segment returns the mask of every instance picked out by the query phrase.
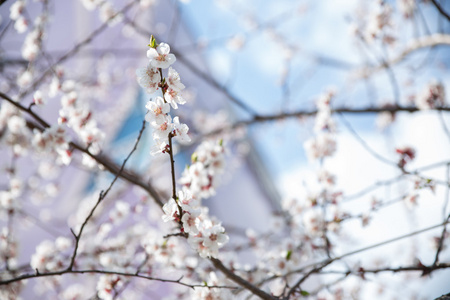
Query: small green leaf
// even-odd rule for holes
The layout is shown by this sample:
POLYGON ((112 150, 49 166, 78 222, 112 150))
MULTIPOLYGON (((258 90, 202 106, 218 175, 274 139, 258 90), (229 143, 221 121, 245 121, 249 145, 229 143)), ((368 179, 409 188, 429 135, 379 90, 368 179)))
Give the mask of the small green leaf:
POLYGON ((308 292, 303 290, 299 293, 303 296, 308 296, 311 294, 308 292))
POLYGON ((220 139, 219 144, 219 146, 223 146, 223 139, 220 139))
POLYGON ((203 281, 203 285, 205 286, 209 286, 208 285, 206 281, 203 281))
POLYGON ((286 255, 286 260, 290 260, 290 259, 292 255, 292 251, 290 250, 289 250, 286 255))
POLYGON ((195 151, 191 156, 191 161, 194 163, 197 161, 198 157, 197 153, 195 151))
POLYGON ((152 48, 156 48, 158 46, 155 39, 153 35, 151 35, 150 41, 151 42, 147 45, 152 48))

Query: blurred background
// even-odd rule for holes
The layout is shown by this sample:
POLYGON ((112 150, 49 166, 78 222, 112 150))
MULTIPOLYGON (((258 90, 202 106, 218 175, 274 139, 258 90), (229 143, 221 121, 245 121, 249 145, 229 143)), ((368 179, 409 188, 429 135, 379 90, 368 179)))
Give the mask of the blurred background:
MULTIPOLYGON (((433 265, 440 244, 440 262, 449 262, 447 234, 441 225, 449 215, 450 122, 447 92, 449 87, 450 37, 449 3, 417 0, 381 1, 338 0, 316 1, 199 0, 183 1, 142 0, 138 1, 28 1, 22 13, 27 24, 11 19, 13 0, 0 5, 0 91, 27 107, 33 100, 33 93, 40 88, 47 99, 46 105, 32 109, 50 124, 58 124, 60 97, 51 97, 51 81, 62 69, 61 82, 71 80, 80 86, 79 93, 92 112, 98 128, 104 132, 101 154, 119 166, 132 148, 146 113, 145 104, 152 97, 139 88, 134 70, 147 65, 146 51, 151 34, 160 42, 168 43, 177 60, 174 65, 186 87, 183 94, 187 102, 176 113, 188 125, 192 143, 176 145, 175 168, 178 179, 201 140, 223 139, 227 148, 225 172, 221 176, 214 196, 203 202, 225 227, 232 245, 244 244, 250 236, 265 237, 267 247, 277 243, 271 237, 283 216, 298 217, 305 231, 306 208, 319 204, 327 221, 326 245, 318 246, 317 254, 306 256, 305 261, 311 263, 322 257, 335 257, 373 245, 380 245, 347 257, 337 267, 326 270, 306 285, 309 289, 319 291, 310 299, 433 299, 449 291, 448 270, 436 270, 424 277, 422 272, 377 272, 336 280, 333 276, 348 269, 433 265), (27 35, 38 27, 33 21, 41 14, 44 18, 37 54, 26 46, 27 35), (326 132, 333 142, 322 150, 317 139, 326 132), (331 112, 322 122, 317 113, 323 110, 324 102, 331 112)), ((0 184, 5 191, 11 188, 11 179, 21 178, 20 202, 12 218, 7 205, 3 205, 0 223, 18 243, 16 265, 25 268, 40 241, 61 236, 71 237, 70 229, 82 221, 89 204, 115 177, 102 169, 84 162, 81 153, 73 152, 70 167, 54 166, 52 159, 33 154, 33 147, 23 152, 16 149, 6 130, 2 129, 0 184)), ((126 167, 144 182, 149 183, 164 200, 171 196, 171 177, 169 159, 165 156, 151 157, 152 136, 148 127, 126 167)), ((141 188, 119 180, 94 223, 99 224, 109 219, 117 198, 133 206, 144 205, 147 213, 127 219, 122 227, 149 220, 160 212, 141 188)), ((28 284, 23 293, 25 300, 38 295, 43 299, 62 297, 34 284, 28 284)), ((265 255, 244 250, 238 257, 242 264, 256 264, 265 255)), ((155 287, 149 299, 159 299, 170 294, 167 286, 155 287)), ((95 281, 90 287, 95 295, 95 281)), ((2 119, 2 128, 9 121, 2 119)))

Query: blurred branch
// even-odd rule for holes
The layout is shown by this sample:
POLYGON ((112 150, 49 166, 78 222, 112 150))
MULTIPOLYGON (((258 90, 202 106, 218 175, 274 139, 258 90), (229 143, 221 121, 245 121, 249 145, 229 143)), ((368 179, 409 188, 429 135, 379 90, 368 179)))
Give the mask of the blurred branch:
MULTIPOLYGON (((70 146, 79 151, 84 153, 88 155, 107 170, 116 175, 120 174, 119 177, 135 185, 139 186, 149 193, 149 194, 161 208, 163 205, 161 198, 154 188, 150 184, 143 182, 140 178, 141 176, 133 172, 128 170, 124 170, 120 171, 120 168, 108 157, 104 155, 95 155, 91 153, 88 149, 74 142, 70 142, 70 146)), ((20 110, 25 112, 32 116, 37 122, 45 128, 49 128, 51 124, 49 124, 38 115, 31 110, 31 107, 26 107, 19 103, 15 101, 5 94, 0 91, 0 97, 7 101, 16 107, 20 110)))
MULTIPOLYGON (((365 247, 352 251, 346 253, 335 257, 330 259, 326 259, 319 262, 308 264, 299 269, 291 271, 283 275, 282 277, 288 276, 293 274, 302 273, 310 268, 314 268, 306 273, 309 276, 316 273, 322 270, 324 266, 330 265, 331 263, 336 261, 340 261, 344 258, 350 256, 370 250, 376 248, 407 238, 447 225, 450 221, 448 220, 445 222, 409 233, 365 247)), ((437 268, 433 265, 428 267, 424 266, 419 270, 434 270, 444 268, 450 268, 450 264, 439 264, 437 268)), ((268 282, 280 277, 279 276, 272 276, 261 281, 258 285, 268 282)), ((303 283, 307 278, 302 278, 303 283)))
POLYGON ((398 167, 398 164, 382 156, 374 150, 365 142, 363 138, 361 138, 351 125, 345 118, 342 113, 338 113, 343 123, 347 128, 350 132, 360 144, 362 147, 374 157, 380 161, 392 166, 397 167, 398 167))
POLYGON ((108 21, 113 19, 120 14, 124 14, 127 11, 134 5, 138 2, 132 1, 119 11, 113 15, 105 22, 98 28, 92 32, 89 36, 76 45, 69 51, 61 57, 51 66, 45 71, 43 71, 41 76, 30 85, 26 90, 19 94, 18 99, 20 99, 34 91, 45 79, 46 77, 55 72, 54 68, 68 59, 72 57, 83 47, 90 43, 97 36, 102 32, 109 27, 108 21))
POLYGON ((332 270, 323 272, 320 274, 344 274, 348 275, 352 274, 355 275, 362 276, 369 273, 375 274, 385 272, 391 272, 395 273, 409 271, 421 271, 423 276, 427 275, 436 270, 450 268, 450 263, 435 264, 428 266, 423 265, 419 262, 418 264, 410 266, 397 267, 395 268, 389 267, 373 269, 366 269, 362 267, 357 270, 339 271, 334 271, 332 270))
MULTIPOLYGON (((292 112, 288 112, 277 114, 261 116, 256 116, 248 120, 239 121, 229 126, 223 127, 210 132, 204 134, 206 137, 216 135, 224 132, 225 131, 235 129, 242 126, 247 126, 258 123, 281 120, 289 118, 299 118, 313 116, 317 114, 318 110, 299 110, 292 112)), ((407 112, 411 113, 421 111, 418 107, 414 106, 387 106, 385 107, 370 107, 357 109, 349 108, 338 108, 332 109, 332 113, 364 114, 378 113, 387 112, 393 113, 402 112, 407 112)), ((450 112, 450 107, 441 107, 432 109, 436 111, 441 111, 450 112)))
POLYGON ((374 72, 387 68, 404 60, 408 56, 414 52, 421 49, 425 48, 441 46, 450 46, 450 34, 441 34, 437 33, 426 36, 418 38, 409 43, 407 47, 391 60, 384 61, 378 66, 370 68, 362 68, 361 71, 365 76, 374 72))

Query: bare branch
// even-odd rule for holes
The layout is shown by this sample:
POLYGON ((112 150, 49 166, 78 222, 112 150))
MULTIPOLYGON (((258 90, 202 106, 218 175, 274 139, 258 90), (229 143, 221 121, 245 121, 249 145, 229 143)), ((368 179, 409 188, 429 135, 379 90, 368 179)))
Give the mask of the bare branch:
POLYGON ((431 0, 431 1, 433 4, 438 10, 441 14, 442 15, 449 21, 450 21, 450 16, 442 7, 436 0, 431 0))
POLYGON ((96 209, 101 202, 107 195, 112 188, 114 184, 120 176, 124 169, 125 165, 131 156, 136 150, 140 140, 141 140, 142 134, 145 129, 145 120, 142 122, 142 126, 135 143, 132 149, 128 155, 123 162, 120 169, 113 180, 110 184, 106 191, 101 191, 98 200, 90 212, 81 226, 77 235, 71 230, 74 235, 75 239, 75 244, 72 256, 71 255, 70 263, 67 270, 72 270, 74 264, 78 249, 79 242, 84 229, 89 220, 93 215, 96 209))
POLYGON ((219 260, 214 258, 210 258, 210 260, 216 268, 226 275, 226 277, 253 293, 253 294, 258 296, 263 299, 272 300, 277 298, 270 295, 255 286, 249 282, 238 276, 230 270, 224 266, 222 262, 219 260))
POLYGON ((181 281, 182 277, 176 280, 170 279, 166 279, 149 276, 133 273, 121 272, 117 271, 101 270, 92 269, 82 270, 70 270, 66 269, 66 270, 52 272, 40 273, 37 269, 35 274, 26 274, 6 280, 0 281, 0 285, 5 285, 24 280, 29 279, 45 277, 59 276, 67 274, 82 274, 86 273, 97 274, 103 274, 116 275, 128 277, 142 278, 143 279, 162 282, 173 283, 177 284, 191 288, 216 288, 233 289, 237 289, 237 287, 229 286, 206 286, 203 284, 188 284, 181 281))

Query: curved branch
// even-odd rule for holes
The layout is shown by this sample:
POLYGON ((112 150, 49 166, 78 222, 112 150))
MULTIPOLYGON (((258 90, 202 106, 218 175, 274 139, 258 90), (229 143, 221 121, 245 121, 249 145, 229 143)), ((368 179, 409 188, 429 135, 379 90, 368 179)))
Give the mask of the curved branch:
POLYGON ((431 48, 439 46, 450 46, 450 34, 443 34, 437 33, 426 36, 418 38, 412 41, 407 45, 405 49, 392 59, 384 62, 377 66, 370 68, 361 68, 361 74, 367 75, 380 70, 388 68, 393 65, 401 62, 408 56, 414 52, 421 49, 426 48, 431 48))

